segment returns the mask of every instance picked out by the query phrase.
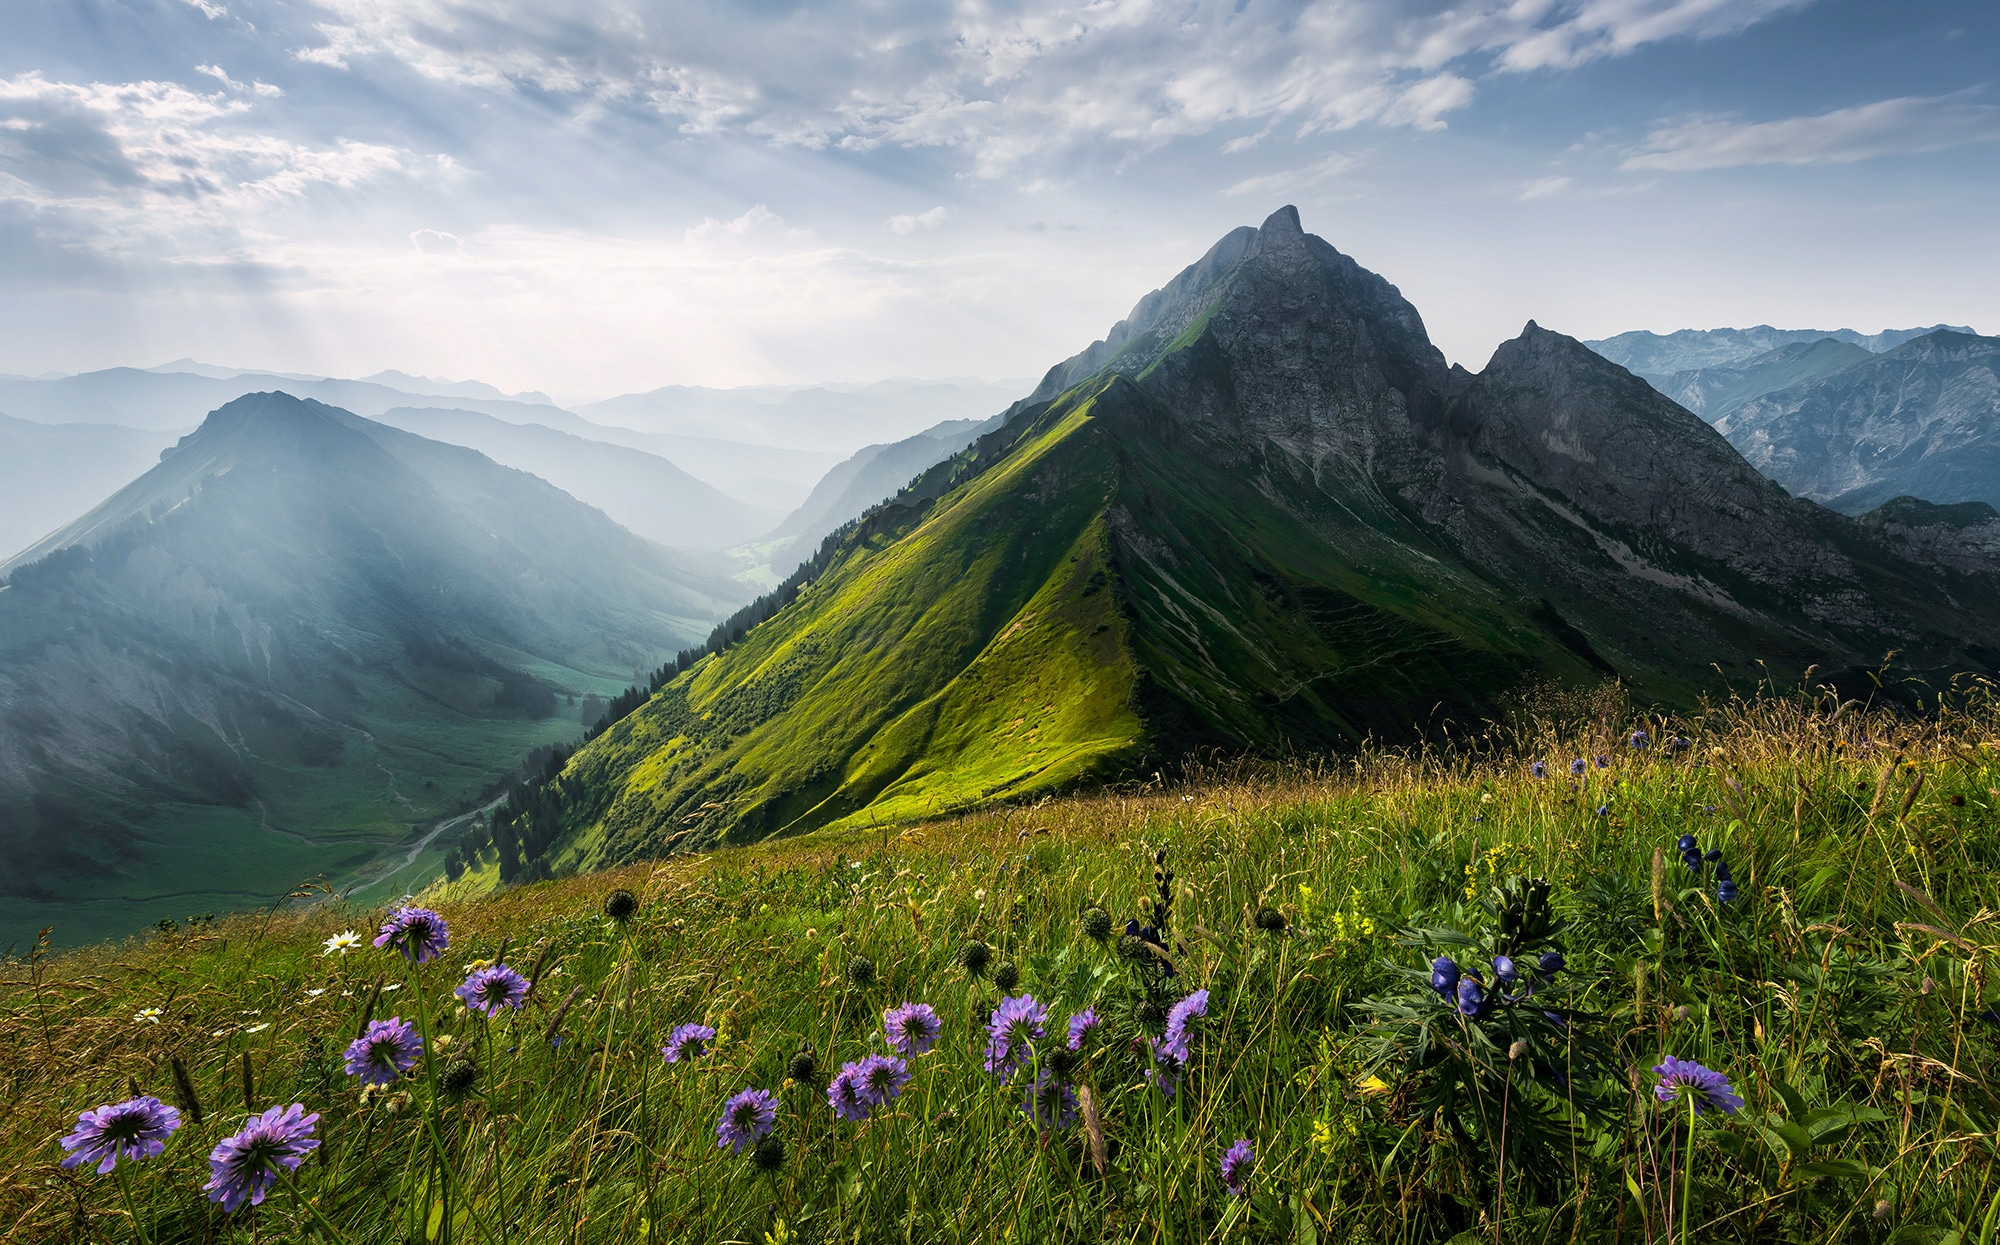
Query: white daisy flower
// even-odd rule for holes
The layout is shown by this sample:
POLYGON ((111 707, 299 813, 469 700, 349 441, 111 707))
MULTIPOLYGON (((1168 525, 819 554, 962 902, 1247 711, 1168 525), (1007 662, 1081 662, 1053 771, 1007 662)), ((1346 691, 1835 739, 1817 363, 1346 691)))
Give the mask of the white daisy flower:
POLYGON ((270 1022, 263 1022, 258 1024, 249 1026, 244 1029, 245 1034, 252 1034, 260 1032, 270 1027, 270 1022))
POLYGON ((349 929, 326 939, 323 944, 323 957, 337 953, 344 955, 350 950, 358 949, 364 944, 361 938, 354 930, 349 929))
POLYGON ((162 1020, 163 1010, 158 1007, 147 1007, 139 1010, 133 1017, 135 1022, 158 1024, 162 1020))

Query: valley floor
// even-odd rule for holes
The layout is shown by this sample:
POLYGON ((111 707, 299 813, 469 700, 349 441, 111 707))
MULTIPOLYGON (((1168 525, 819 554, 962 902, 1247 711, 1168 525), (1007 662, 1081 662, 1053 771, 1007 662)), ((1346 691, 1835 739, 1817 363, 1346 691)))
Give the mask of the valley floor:
POLYGON ((1795 697, 1735 704, 1683 721, 1640 718, 1614 702, 1569 705, 1490 753, 1382 755, 1036 804, 883 832, 825 833, 436 904, 452 930, 449 950, 421 968, 369 945, 328 953, 323 941, 350 928, 369 938, 388 910, 305 906, 0 965, 1 1241, 1331 1241, 1986 1241, 2000 1218, 2000 711, 1984 689, 1919 722, 1795 697), (295 1102, 316 1113, 319 1148, 257 1208, 226 1215, 202 1196, 210 1149, 255 1110, 295 1102), (183 1124, 158 1158, 123 1160, 112 1176, 58 1165, 78 1112, 140 1092, 180 1105, 183 1124), (431 1054, 395 1085, 362 1093, 341 1058, 369 1015, 418 1023, 431 1054), (499 957, 535 981, 524 1007, 484 1020, 451 994, 477 963, 499 957), (908 1001, 934 1008, 942 1034, 927 1053, 898 1052, 883 1012, 908 1001), (726 1102, 748 1088, 771 1094, 768 1127, 750 1110, 742 1153, 717 1144, 726 1102), (1670 1055, 1728 1079, 1675 1092, 1652 1070, 1670 1055), (827 1083, 848 1063, 880 1074, 835 1111, 827 1083), (714 1034, 672 1063, 661 1052, 688 1023, 714 1034), (604 914, 619 889, 638 900, 626 922, 604 914))

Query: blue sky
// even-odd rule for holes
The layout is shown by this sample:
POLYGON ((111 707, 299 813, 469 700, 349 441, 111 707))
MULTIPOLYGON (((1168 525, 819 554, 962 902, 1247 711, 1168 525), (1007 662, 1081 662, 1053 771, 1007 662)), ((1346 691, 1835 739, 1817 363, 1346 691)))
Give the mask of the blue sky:
POLYGON ((1528 318, 1577 336, 1734 323, 1876 329, 1945 321, 2000 332, 2000 243, 1991 224, 2000 175, 2000 5, 1852 0, 1133 0, 827 4, 401 0, 11 0, 0 55, 0 371, 30 374, 177 358, 356 376, 390 367, 577 396, 682 384, 920 376, 1031 376, 1084 345, 1228 229, 1296 202, 1308 227, 1403 288, 1448 356, 1475 369, 1528 318))

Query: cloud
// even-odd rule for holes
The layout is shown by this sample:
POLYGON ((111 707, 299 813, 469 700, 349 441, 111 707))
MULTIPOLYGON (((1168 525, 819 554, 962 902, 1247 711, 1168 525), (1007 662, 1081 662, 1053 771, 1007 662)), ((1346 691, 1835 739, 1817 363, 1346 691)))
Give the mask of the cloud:
MULTIPOLYGON (((1503 20, 1497 60, 1501 69, 1519 71, 1573 68, 1594 60, 1626 54, 1646 44, 1682 37, 1701 39, 1732 35, 1779 14, 1808 5, 1813 0, 1586 0, 1570 7, 1568 15, 1551 24, 1514 27, 1511 20, 1503 20)), ((1545 1, 1525 0, 1522 4, 1507 7, 1506 19, 1554 7, 1545 1)))
POLYGON ((1352 169, 1358 162, 1355 158, 1343 153, 1335 153, 1303 168, 1249 178, 1231 185, 1222 192, 1226 196, 1263 195, 1278 191, 1287 191, 1318 184, 1352 169))
POLYGON ((2000 140, 2000 107, 1971 103, 1961 94, 1937 97, 1902 97, 1805 117, 1750 123, 1724 118, 1695 118, 1653 130, 1620 165, 1625 170, 1688 171, 1768 164, 1799 165, 1854 162, 1886 155, 1930 152, 1973 143, 2000 140))
POLYGON ((944 221, 947 215, 947 209, 942 206, 937 206, 919 214, 893 216, 884 222, 884 226, 889 232, 899 235, 907 235, 922 229, 936 227, 944 221))
POLYGON ((1521 201, 1529 201, 1559 195, 1571 185, 1572 179, 1567 176, 1553 175, 1534 180, 1522 187, 1517 197, 1521 201))

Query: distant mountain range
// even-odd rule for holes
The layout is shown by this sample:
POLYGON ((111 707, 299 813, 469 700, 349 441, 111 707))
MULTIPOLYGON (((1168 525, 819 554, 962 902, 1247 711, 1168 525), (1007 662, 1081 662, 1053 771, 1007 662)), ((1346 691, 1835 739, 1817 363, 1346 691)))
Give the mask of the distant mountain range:
POLYGON ((724 561, 663 550, 531 474, 315 401, 266 392, 224 404, 151 469, 0 568, 0 859, 0 947, 54 921, 69 941, 121 933, 166 915, 266 901, 316 872, 343 875, 418 856, 413 830, 458 807, 541 745, 575 738, 581 696, 609 696, 702 636, 746 595, 724 561))
POLYGON ((674 680, 580 751, 519 824, 500 828, 560 869, 822 826, 872 825, 1145 772, 1199 749, 1287 751, 1471 730, 1526 688, 1620 676, 1643 697, 1684 704, 1719 681, 1814 676, 1862 692, 1887 651, 1915 671, 2000 673, 2000 571, 1990 513, 1901 502, 1858 522, 1792 497, 1756 471, 1709 425, 1578 341, 1530 324, 1476 375, 1448 366, 1397 289, 1310 234, 1290 207, 1226 237, 1084 352, 1057 366, 996 426, 865 515, 752 616, 769 618, 674 680))
POLYGON ((0 558, 4 558, 47 536, 54 528, 90 508, 156 464, 161 452, 178 438, 179 432, 137 429, 97 424, 42 424, 0 415, 0 558))
POLYGON ((1661 381, 1675 373, 1741 364, 1782 347, 1828 340, 1856 346, 1873 353, 1888 351, 1912 339, 1942 329, 1971 334, 1969 327, 1940 324, 1924 328, 1889 330, 1867 335, 1851 329, 1777 329, 1765 324, 1746 329, 1726 328, 1703 330, 1684 329, 1665 334, 1637 330, 1583 343, 1590 349, 1650 381, 1661 381))
POLYGON ((1681 370, 1641 372, 1660 391, 1713 423, 1750 462, 1789 491, 1854 515, 1899 496, 1916 496, 1942 505, 1977 500, 2000 506, 2000 339, 1977 336, 1967 329, 1899 330, 1865 337, 1846 329, 1830 335, 1762 327, 1752 330, 1687 331, 1663 336, 1633 332, 1590 345, 1612 360, 1638 359, 1653 365, 1727 356, 1775 339, 1784 343, 1761 353, 1681 370))

